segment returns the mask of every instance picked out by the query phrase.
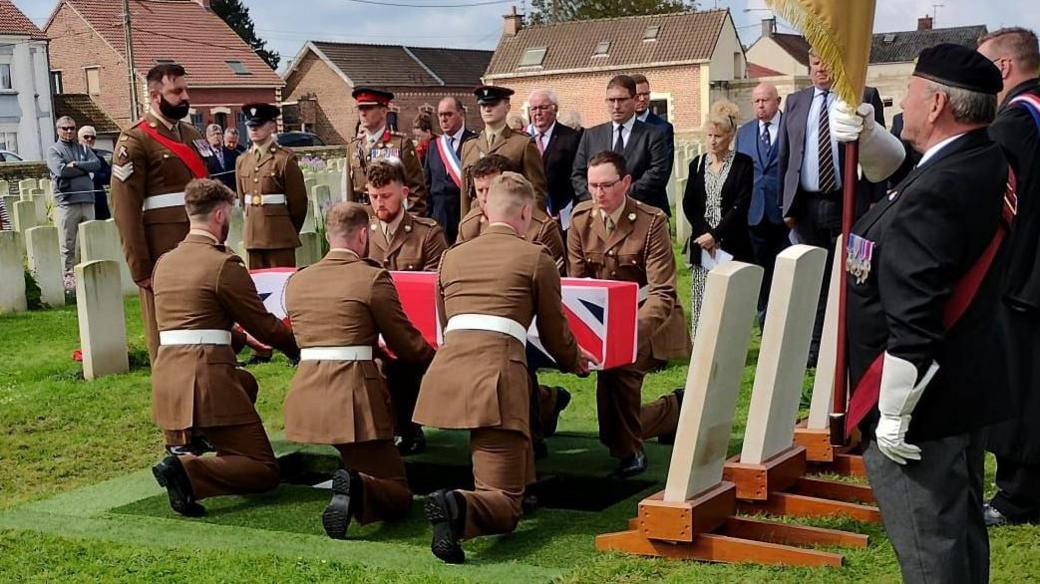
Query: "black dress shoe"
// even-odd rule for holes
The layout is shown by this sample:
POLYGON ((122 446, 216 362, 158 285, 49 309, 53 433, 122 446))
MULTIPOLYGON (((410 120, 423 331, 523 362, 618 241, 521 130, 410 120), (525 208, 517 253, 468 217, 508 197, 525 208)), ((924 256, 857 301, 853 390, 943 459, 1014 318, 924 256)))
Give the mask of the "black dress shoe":
POLYGON ((333 497, 323 512, 322 517, 322 523, 326 533, 331 539, 345 539, 351 519, 360 512, 363 494, 363 483, 359 475, 353 470, 340 469, 334 474, 332 484, 333 497))
POLYGON ((205 514, 205 508, 196 502, 190 481, 179 459, 175 456, 169 456, 152 468, 153 475, 160 486, 166 488, 171 508, 176 512, 187 517, 199 517, 205 514))
POLYGON ((169 454, 176 457, 177 456, 189 455, 200 456, 208 452, 213 452, 217 449, 207 440, 201 436, 193 436, 191 442, 186 445, 172 446, 168 445, 166 449, 169 454))
POLYGON ((421 453, 425 450, 427 445, 425 436, 423 431, 420 428, 417 432, 408 436, 399 436, 395 438, 395 444, 401 456, 407 456, 421 453))
MULTIPOLYGON (((658 442, 663 445, 674 445, 676 436, 676 432, 670 432, 658 436, 658 442)), ((684 398, 684 388, 679 388, 673 391, 673 392, 677 400, 677 408, 680 412, 684 398)))
POLYGON ((464 497, 454 491, 442 489, 430 494, 424 505, 424 514, 433 527, 433 536, 431 544, 431 550, 434 555, 446 563, 453 564, 462 564, 465 560, 465 555, 461 543, 461 539, 465 522, 466 505, 464 497))
POLYGON ((563 410, 567 408, 572 398, 571 394, 566 389, 557 386, 555 389, 557 394, 552 417, 547 427, 543 429, 543 433, 544 437, 552 437, 556 432, 560 416, 563 410))
POLYGON ((1009 519, 1002 513, 994 507, 988 503, 984 505, 983 512, 983 516, 986 527, 999 527, 1010 524, 1009 519))
POLYGON ((641 449, 633 455, 624 459, 620 462, 619 467, 609 475, 609 478, 628 478, 642 473, 646 471, 648 464, 644 453, 641 449))
POLYGON ((538 509, 539 504, 539 500, 537 496, 532 494, 525 494, 521 501, 522 514, 527 515, 531 514, 538 509))

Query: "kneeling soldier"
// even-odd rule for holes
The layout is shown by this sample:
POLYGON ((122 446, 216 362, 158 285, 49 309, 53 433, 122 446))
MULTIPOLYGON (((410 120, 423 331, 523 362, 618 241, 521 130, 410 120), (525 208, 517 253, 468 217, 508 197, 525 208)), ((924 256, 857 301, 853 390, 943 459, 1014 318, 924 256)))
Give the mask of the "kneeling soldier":
POLYGON ((559 272, 544 247, 526 241, 520 236, 528 230, 535 201, 530 183, 517 173, 507 172, 493 182, 485 208, 491 225, 483 236, 450 248, 443 256, 437 282, 438 312, 444 332, 444 341, 422 382, 414 421, 433 427, 469 429, 475 491, 435 491, 426 502, 425 513, 435 529, 431 549, 436 556, 448 563, 464 562, 461 540, 489 534, 506 533, 515 529, 522 512, 521 501, 529 476, 533 475, 529 425, 529 381, 526 362, 526 332, 535 316, 542 343, 563 371, 586 373, 592 356, 579 349, 569 329, 562 308, 559 272))
POLYGON ((152 373, 152 409, 154 421, 164 430, 168 447, 182 447, 202 438, 216 449, 218 456, 170 455, 152 469, 159 484, 167 489, 172 509, 186 516, 200 516, 206 511, 196 500, 219 495, 263 492, 277 487, 280 471, 258 413, 254 410, 255 380, 237 368, 232 345, 232 329, 236 323, 260 341, 284 351, 293 360, 298 351, 289 328, 264 308, 253 282, 240 258, 224 249, 234 194, 217 180, 205 179, 190 181, 185 190, 185 207, 191 224, 187 239, 158 260, 152 278, 160 343, 152 373))

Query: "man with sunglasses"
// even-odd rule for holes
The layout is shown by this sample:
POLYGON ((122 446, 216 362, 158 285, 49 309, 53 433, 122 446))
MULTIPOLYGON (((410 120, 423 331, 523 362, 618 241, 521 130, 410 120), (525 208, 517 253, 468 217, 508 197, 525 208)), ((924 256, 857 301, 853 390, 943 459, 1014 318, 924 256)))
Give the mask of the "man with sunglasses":
POLYGON ((92 125, 81 126, 77 134, 81 145, 86 149, 94 152, 100 162, 100 170, 90 173, 94 188, 95 204, 95 220, 108 220, 111 216, 106 189, 111 180, 111 166, 95 148, 97 136, 96 130, 92 125))
POLYGON ((76 123, 71 117, 63 116, 56 123, 59 140, 47 150, 47 165, 54 182, 53 189, 56 208, 56 216, 60 234, 60 249, 67 286, 75 265, 79 260, 76 246, 79 223, 95 219, 95 195, 91 173, 100 170, 100 164, 92 149, 84 147, 77 142, 76 123))

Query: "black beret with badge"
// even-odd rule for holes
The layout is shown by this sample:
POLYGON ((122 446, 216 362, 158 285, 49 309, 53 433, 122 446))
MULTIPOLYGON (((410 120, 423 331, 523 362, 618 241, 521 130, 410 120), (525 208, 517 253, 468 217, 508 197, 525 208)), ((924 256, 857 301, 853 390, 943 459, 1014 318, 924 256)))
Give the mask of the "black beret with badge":
POLYGON ((504 87, 489 85, 483 85, 473 89, 479 105, 487 105, 496 103, 504 99, 507 99, 515 93, 513 90, 504 87))
POLYGON ((280 114, 280 108, 271 104, 263 103, 250 103, 242 106, 242 111, 246 118, 246 125, 255 127, 260 126, 268 122, 276 121, 280 114))
POLYGON ((960 45, 944 43, 922 50, 918 57, 913 75, 948 86, 980 93, 995 95, 1002 90, 1003 82, 1000 70, 988 59, 977 51, 960 45))

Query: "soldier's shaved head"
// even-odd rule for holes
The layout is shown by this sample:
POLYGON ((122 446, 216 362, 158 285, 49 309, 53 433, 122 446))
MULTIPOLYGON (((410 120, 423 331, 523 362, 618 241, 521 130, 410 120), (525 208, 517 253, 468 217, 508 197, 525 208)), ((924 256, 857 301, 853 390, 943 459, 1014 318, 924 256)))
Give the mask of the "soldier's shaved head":
POLYGON ((212 179, 194 179, 188 183, 185 189, 185 208, 188 215, 192 220, 200 219, 204 220, 217 208, 223 204, 232 205, 236 195, 222 183, 212 179))
POLYGON ((328 210, 325 221, 326 232, 331 241, 331 237, 344 237, 348 238, 353 235, 360 229, 367 229, 369 224, 369 216, 364 206, 355 202, 338 202, 328 210))
POLYGON ((485 215, 491 223, 505 223, 512 226, 521 234, 526 233, 531 217, 531 213, 535 199, 534 190, 530 182, 520 174, 512 171, 507 171, 494 178, 490 186, 484 208, 485 215))

